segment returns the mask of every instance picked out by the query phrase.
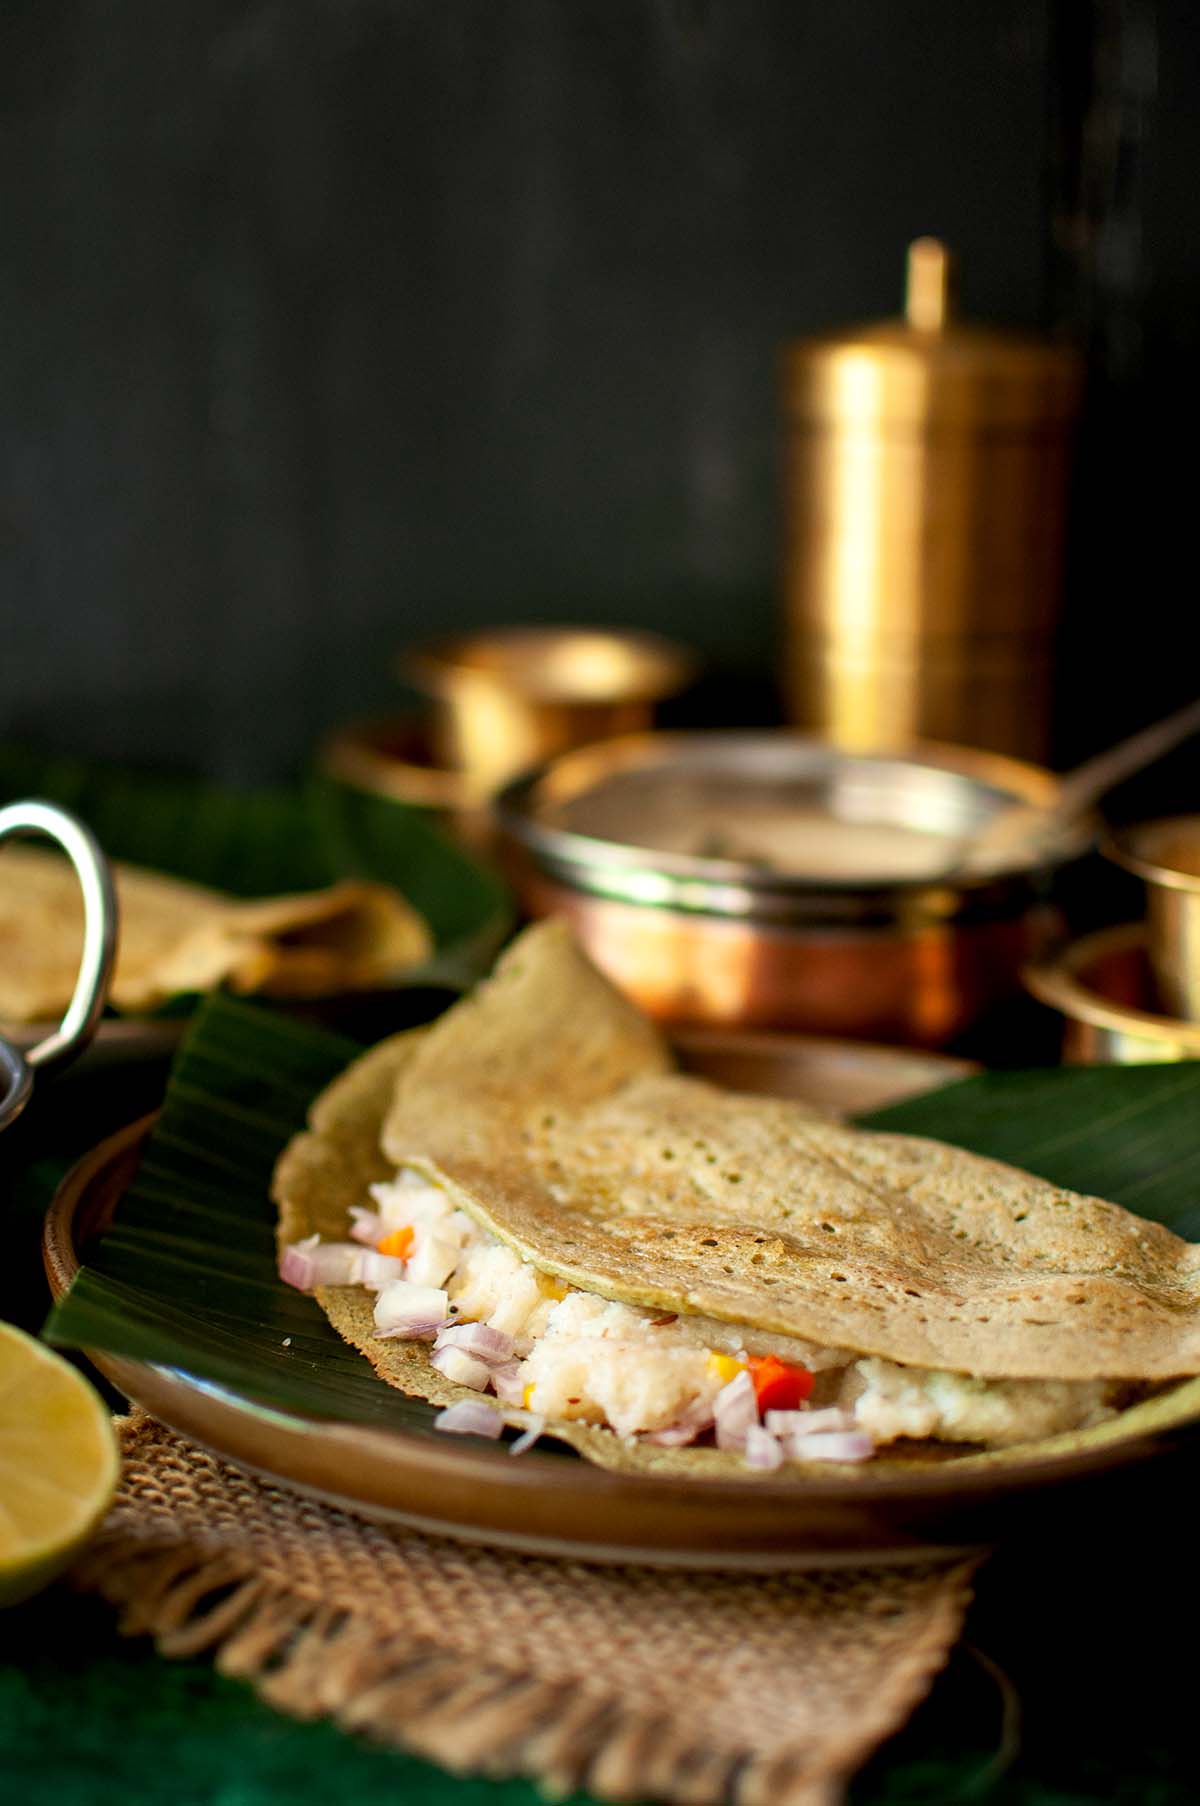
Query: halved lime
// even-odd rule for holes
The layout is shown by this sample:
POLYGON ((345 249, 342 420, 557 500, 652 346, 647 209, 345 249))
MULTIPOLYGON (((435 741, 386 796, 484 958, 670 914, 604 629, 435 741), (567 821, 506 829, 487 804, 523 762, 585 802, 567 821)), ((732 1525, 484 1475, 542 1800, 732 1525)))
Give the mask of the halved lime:
POLYGON ((14 1326, 0 1323, 0 1605, 15 1603, 37 1590, 63 1569, 102 1517, 113 1495, 119 1469, 119 1455, 110 1415, 99 1395, 72 1365, 14 1326))

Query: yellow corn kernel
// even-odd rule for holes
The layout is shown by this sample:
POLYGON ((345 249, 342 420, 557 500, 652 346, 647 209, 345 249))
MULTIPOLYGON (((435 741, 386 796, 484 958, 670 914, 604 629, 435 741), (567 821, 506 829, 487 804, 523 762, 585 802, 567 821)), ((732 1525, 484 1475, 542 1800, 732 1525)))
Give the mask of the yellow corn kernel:
POLYGON ((560 1301, 567 1296, 569 1289, 567 1283, 544 1273, 539 1272, 537 1276, 538 1287, 543 1296, 549 1298, 560 1301))
POLYGON ((524 1409, 530 1409, 532 1396, 534 1389, 534 1383, 528 1383, 524 1388, 522 1398, 522 1405, 524 1409))
POLYGON ((732 1355, 713 1351, 708 1351, 708 1370, 725 1385, 745 1369, 745 1364, 732 1355))

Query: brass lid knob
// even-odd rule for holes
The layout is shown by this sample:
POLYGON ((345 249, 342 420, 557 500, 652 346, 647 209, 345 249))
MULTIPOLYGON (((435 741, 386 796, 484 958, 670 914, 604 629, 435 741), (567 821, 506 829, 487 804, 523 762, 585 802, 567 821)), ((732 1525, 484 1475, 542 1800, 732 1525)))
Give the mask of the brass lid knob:
POLYGON ((905 303, 905 320, 915 331, 940 333, 949 322, 953 310, 955 269, 952 254, 940 240, 928 236, 913 240, 908 249, 905 303))
POLYGON ((961 322, 956 313, 955 259, 947 246, 935 237, 921 237, 909 244, 904 312, 901 317, 797 340, 785 349, 785 389, 792 414, 811 421, 911 428, 949 422, 1019 428, 1068 421, 1077 413, 1082 385, 1082 362, 1073 347, 1034 334, 961 322))

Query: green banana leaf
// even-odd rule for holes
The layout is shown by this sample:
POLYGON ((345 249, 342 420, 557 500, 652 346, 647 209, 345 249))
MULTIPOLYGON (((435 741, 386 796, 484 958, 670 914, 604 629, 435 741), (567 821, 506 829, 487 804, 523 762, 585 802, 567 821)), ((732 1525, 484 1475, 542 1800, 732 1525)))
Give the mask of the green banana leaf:
POLYGON ((292 790, 236 792, 197 780, 102 769, 71 760, 51 759, 16 748, 0 748, 0 804, 21 797, 40 797, 72 810, 90 825, 111 858, 161 871, 239 896, 254 897, 321 888, 343 877, 362 877, 390 882, 403 892, 428 921, 435 941, 434 959, 404 975, 404 987, 441 985, 460 990, 486 969, 512 923, 511 905, 502 882, 438 833, 421 811, 316 778, 292 790))
MULTIPOLYGON (((341 1341, 312 1300, 284 1286, 275 1275, 274 1213, 267 1194, 272 1167, 287 1138, 301 1126, 311 1097, 358 1051, 356 1044, 261 1008, 216 995, 202 1006, 176 1062, 162 1112, 134 1184, 80 1277, 49 1319, 50 1339, 183 1369, 268 1404, 313 1415, 396 1425, 429 1422, 431 1408, 381 1385, 367 1364, 341 1341)), ((1200 1239, 1200 1064, 985 1074, 863 1118, 864 1124, 931 1135, 1026 1166, 1058 1184, 1103 1195, 1200 1239)))

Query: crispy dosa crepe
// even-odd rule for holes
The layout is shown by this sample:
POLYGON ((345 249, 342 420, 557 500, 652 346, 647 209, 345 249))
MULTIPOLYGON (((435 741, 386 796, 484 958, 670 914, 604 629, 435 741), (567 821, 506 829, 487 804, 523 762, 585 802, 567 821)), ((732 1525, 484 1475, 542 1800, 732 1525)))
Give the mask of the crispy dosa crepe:
MULTIPOLYGON (((585 961, 564 927, 544 923, 517 941, 489 981, 429 1029, 393 1039, 355 1063, 313 1106, 310 1132, 293 1140, 275 1174, 281 1248, 312 1235, 344 1240, 349 1210, 403 1164, 434 1179, 472 1218, 546 1273, 623 1303, 702 1316, 921 1367, 1010 1380, 1162 1380, 1200 1371, 1198 1249, 1110 1204, 1072 1194, 1011 1168, 928 1140, 851 1130, 797 1104, 732 1095, 674 1072, 662 1037, 585 961)), ((357 1286, 322 1286, 316 1295, 334 1325, 390 1383, 439 1405, 473 1395, 432 1369, 426 1344, 379 1338, 370 1294, 357 1286)), ((553 1422, 550 1430, 604 1465, 661 1472, 745 1474, 741 1456, 703 1447, 661 1448, 576 1422, 553 1422)))
POLYGON ((1111 1204, 1067 1191, 1013 1168, 927 1139, 857 1130, 825 1121, 793 1103, 736 1096, 672 1071, 662 1038, 587 961, 564 924, 551 921, 526 932, 500 962, 493 977, 432 1027, 403 1070, 382 1130, 382 1149, 393 1166, 407 1164, 440 1184, 476 1221, 539 1268, 581 1288, 633 1305, 699 1314, 919 1367, 1001 1378, 1158 1380, 1200 1372, 1200 1248, 1111 1204))
MULTIPOLYGON (((119 866, 116 873, 120 913, 119 952, 109 1001, 118 1009, 135 1013, 150 1010, 170 997, 227 983, 233 990, 279 996, 314 996, 375 985, 422 960, 431 949, 431 935, 417 912, 393 888, 350 880, 319 892, 248 902, 133 867, 119 866)), ((82 904, 73 868, 61 856, 35 848, 6 847, 0 855, 0 1022, 14 1024, 55 1018, 67 1007, 74 988, 83 933, 82 904)))
MULTIPOLYGON (((278 1242, 280 1250, 315 1233, 329 1240, 344 1239, 349 1208, 364 1201, 370 1184, 390 1178, 394 1169, 380 1148, 380 1128, 400 1078, 428 1031, 415 1029, 386 1040, 350 1066, 317 1100, 310 1114, 310 1131, 293 1139, 277 1167, 273 1189, 278 1208, 278 1242)), ((478 1396, 432 1368, 426 1343, 380 1339, 373 1320, 374 1297, 360 1286, 321 1286, 315 1291, 318 1303, 344 1340, 364 1354, 381 1378, 408 1394, 441 1406, 478 1396)), ((743 1471, 739 1457, 714 1449, 670 1449, 624 1441, 609 1430, 580 1423, 555 1424, 553 1433, 599 1464, 625 1471, 731 1474, 743 1471)), ((514 1422, 527 1421, 524 1413, 509 1411, 505 1415, 514 1422)))

